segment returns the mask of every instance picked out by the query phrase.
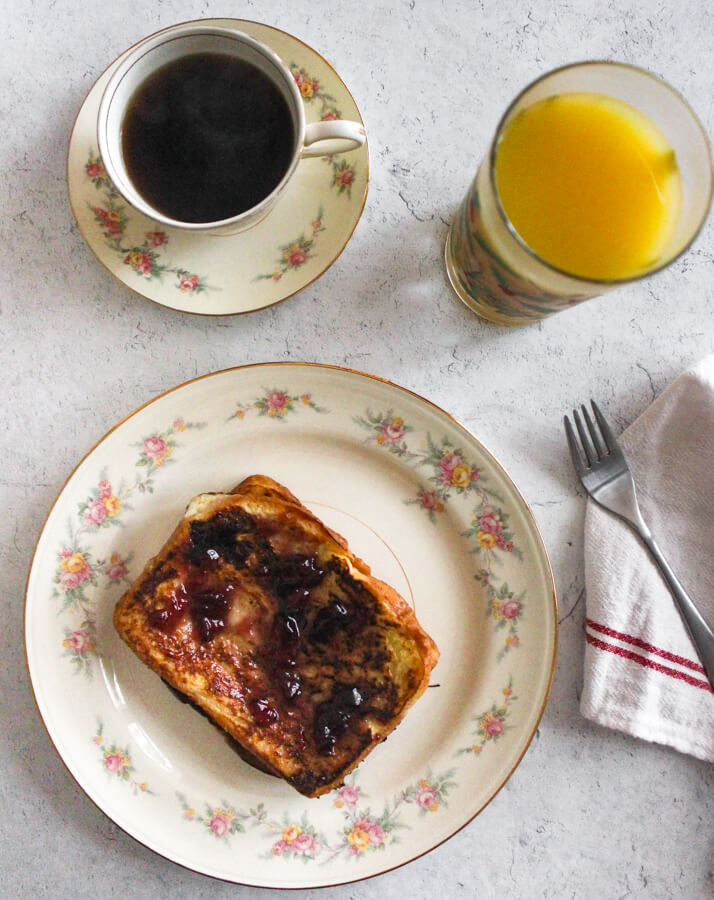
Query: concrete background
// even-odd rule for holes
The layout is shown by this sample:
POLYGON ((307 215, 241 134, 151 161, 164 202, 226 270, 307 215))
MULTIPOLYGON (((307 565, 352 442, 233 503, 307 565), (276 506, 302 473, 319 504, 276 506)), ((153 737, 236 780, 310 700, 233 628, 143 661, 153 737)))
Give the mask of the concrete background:
POLYGON ((443 280, 442 251, 448 220, 461 198, 506 104, 531 79, 557 65, 591 57, 638 63, 666 79, 689 99, 710 134, 714 133, 714 8, 701 0, 555 0, 551 2, 379 0, 196 2, 173 0, 82 5, 63 0, 0 1, 5 30, 0 65, 0 239, 1 245, 0 324, 3 389, 0 545, 0 832, 2 897, 269 897, 272 893, 226 885, 180 869, 135 843, 93 806, 65 770, 47 738, 33 704, 22 648, 22 608, 27 566, 46 511, 76 462, 101 435, 147 398, 198 374, 242 363, 292 359, 342 364, 389 378, 433 400, 473 430, 508 468, 538 517, 557 575, 562 623, 556 680, 539 734, 513 778, 482 815, 447 844, 406 868, 367 882, 319 892, 334 900, 410 897, 709 897, 714 890, 712 766, 594 726, 579 716, 583 650, 582 497, 567 457, 559 417, 572 406, 594 395, 620 428, 629 423, 687 365, 714 350, 714 230, 710 222, 693 249, 667 271, 523 331, 483 323, 458 301, 443 280), (211 14, 251 18, 291 31, 333 62, 356 98, 369 132, 373 178, 364 215, 342 257, 321 279, 284 305, 236 319, 186 317, 144 301, 110 278, 83 243, 69 210, 65 182, 66 143, 76 112, 96 76, 127 46, 159 27, 211 14))

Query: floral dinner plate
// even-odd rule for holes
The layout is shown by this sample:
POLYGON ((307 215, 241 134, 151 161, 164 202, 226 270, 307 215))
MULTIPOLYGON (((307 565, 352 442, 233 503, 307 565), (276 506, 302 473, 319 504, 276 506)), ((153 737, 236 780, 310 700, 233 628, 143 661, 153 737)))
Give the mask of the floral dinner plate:
POLYGON ((26 603, 26 651, 38 707, 55 747, 76 780, 95 803, 131 836, 171 860, 214 877, 264 887, 315 887, 363 879, 403 864, 434 848, 471 820, 493 797, 519 764, 543 712, 553 672, 556 642, 556 600, 549 560, 532 514, 506 472, 478 440, 440 409, 401 387, 349 370, 313 364, 275 363, 224 370, 181 385, 140 408, 107 434, 75 469, 51 509, 36 548, 28 579, 26 603), (159 550, 194 493, 226 490, 255 472, 270 475, 287 486, 327 524, 348 538, 351 549, 406 598, 442 653, 427 690, 394 733, 366 759, 340 789, 314 801, 242 762, 211 723, 178 701, 120 640, 112 628, 113 605, 150 556, 159 550))
MULTIPOLYGON (((194 234, 160 226, 126 204, 109 180, 97 151, 96 120, 103 89, 123 55, 100 76, 83 102, 70 139, 67 168, 69 198, 79 229, 91 250, 112 275, 135 292, 162 305, 197 314, 225 315, 249 312, 279 303, 309 285, 332 265, 347 244, 362 214, 368 187, 369 159, 367 146, 337 156, 301 160, 292 181, 268 216, 252 228, 236 235, 194 234)), ((231 19, 206 19, 201 23, 235 27, 274 49, 290 68, 303 97, 307 122, 342 118, 361 122, 359 111, 348 89, 331 66, 320 55, 298 39, 278 29, 250 21, 231 19)))

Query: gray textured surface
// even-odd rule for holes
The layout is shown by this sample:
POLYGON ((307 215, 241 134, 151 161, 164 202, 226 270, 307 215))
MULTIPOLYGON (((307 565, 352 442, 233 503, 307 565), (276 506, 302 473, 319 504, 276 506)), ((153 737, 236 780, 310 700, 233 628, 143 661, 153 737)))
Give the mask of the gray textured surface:
POLYGON ((623 427, 687 364, 714 350, 713 228, 711 222, 692 251, 664 273, 526 330, 507 330, 482 323, 447 290, 441 260, 447 221, 460 199, 506 103, 529 79, 559 64, 585 58, 614 58, 647 66, 682 91, 714 134, 713 7, 702 0, 576 0, 532 3, 341 0, 319 3, 283 0, 222 4, 184 0, 83 4, 60 0, 0 0, 5 29, 0 68, 1 347, 4 381, 0 603, 0 823, 3 897, 246 897, 258 892, 211 881, 162 860, 119 831, 85 797, 54 754, 34 709, 22 653, 22 607, 26 567, 46 510, 79 457, 116 421, 157 393, 198 374, 241 363, 290 359, 346 364, 396 381, 434 400, 470 427, 505 464, 532 505, 543 530, 557 577, 563 622, 555 686, 536 740, 511 781, 480 817, 443 847, 397 873, 320 894, 337 898, 464 896, 705 898, 712 895, 712 768, 702 762, 592 726, 578 715, 583 646, 582 494, 575 485, 561 433, 560 414, 592 394, 623 427), (236 319, 194 319, 157 307, 127 292, 98 265, 73 225, 65 190, 65 144, 80 101, 98 74, 125 47, 159 27, 190 18, 227 13, 263 21, 293 32, 334 62, 359 103, 370 137, 373 179, 364 215, 342 258, 318 282, 283 306, 236 319))

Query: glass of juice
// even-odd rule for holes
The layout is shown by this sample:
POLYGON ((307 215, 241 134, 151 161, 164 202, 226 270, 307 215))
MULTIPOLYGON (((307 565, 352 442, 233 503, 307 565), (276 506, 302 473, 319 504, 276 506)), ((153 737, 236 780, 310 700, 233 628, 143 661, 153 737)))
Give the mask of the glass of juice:
POLYGON ((519 94, 503 115, 489 150, 451 224, 445 251, 447 274, 456 293, 474 311, 495 323, 521 325, 536 321, 624 283, 652 274, 672 262, 690 246, 706 219, 712 197, 712 162, 709 141, 695 114, 679 94, 651 73, 631 65, 602 61, 569 65, 544 75, 519 94))

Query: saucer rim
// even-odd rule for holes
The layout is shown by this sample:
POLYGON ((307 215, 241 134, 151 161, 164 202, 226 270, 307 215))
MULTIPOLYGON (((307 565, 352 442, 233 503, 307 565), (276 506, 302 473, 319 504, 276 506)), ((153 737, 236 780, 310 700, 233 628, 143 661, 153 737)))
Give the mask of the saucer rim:
MULTIPOLYGON (((212 17, 187 20, 167 26, 137 40, 118 55, 100 72, 82 99, 72 124, 67 141, 65 176, 69 206, 76 226, 84 242, 96 260, 113 279, 136 296, 176 313, 205 318, 224 318, 248 315, 280 305, 308 288, 326 273, 340 257, 350 242, 364 212, 370 185, 370 161, 368 136, 363 145, 366 157, 366 180, 361 205, 356 214, 354 224, 340 249, 321 271, 304 284, 277 300, 249 309, 220 313, 178 308, 141 292, 123 281, 96 253, 92 242, 83 229, 76 211, 70 186, 70 152, 78 119, 90 95, 98 82, 117 62, 141 43, 179 25, 186 25, 202 23, 227 22, 259 26, 284 35, 316 55, 333 73, 354 104, 360 121, 364 126, 364 120, 354 97, 337 70, 320 52, 290 32, 257 20, 228 17, 212 17)), ((236 234, 225 237, 240 237, 236 234)), ((262 219, 254 225, 263 223, 262 219)))

